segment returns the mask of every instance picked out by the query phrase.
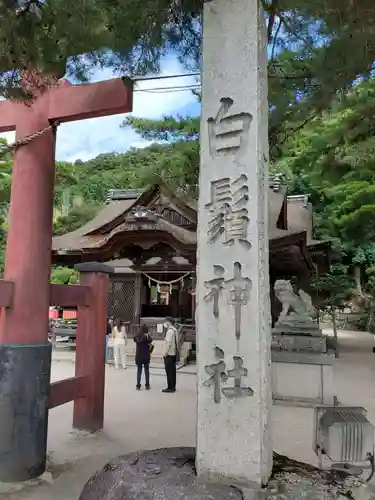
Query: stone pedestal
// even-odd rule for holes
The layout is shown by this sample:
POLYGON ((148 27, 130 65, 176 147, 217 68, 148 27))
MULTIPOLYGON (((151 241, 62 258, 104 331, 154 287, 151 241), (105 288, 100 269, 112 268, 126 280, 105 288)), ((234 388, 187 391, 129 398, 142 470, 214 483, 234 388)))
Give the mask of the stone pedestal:
POLYGON ((333 370, 334 353, 328 353, 324 354, 308 353, 278 352, 272 351, 272 391, 274 404, 278 404, 313 407, 317 405, 334 405, 333 370))
POLYGON ((334 353, 327 349, 327 339, 321 333, 316 323, 305 327, 300 327, 297 333, 297 327, 293 333, 289 327, 289 333, 279 333, 288 331, 288 327, 280 326, 273 329, 272 336, 272 389, 274 403, 301 406, 334 405, 333 370, 334 353))
POLYGON ((204 3, 203 81, 201 136, 201 155, 197 266, 197 313, 198 391, 197 472, 202 479, 238 482, 259 486, 267 483, 272 469, 272 450, 270 442, 269 419, 268 411, 272 403, 271 396, 269 275, 268 262, 267 196, 268 138, 267 65, 265 16, 259 0, 212 0, 204 3))

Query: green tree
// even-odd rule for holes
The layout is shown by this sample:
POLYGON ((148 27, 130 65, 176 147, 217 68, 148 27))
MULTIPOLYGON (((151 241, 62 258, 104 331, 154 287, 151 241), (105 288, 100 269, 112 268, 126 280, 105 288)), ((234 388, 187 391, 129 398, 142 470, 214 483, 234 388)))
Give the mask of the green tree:
POLYGON ((199 118, 195 117, 173 117, 168 116, 156 121, 130 117, 125 120, 122 126, 130 126, 145 139, 151 141, 156 141, 153 145, 143 150, 147 157, 142 162, 142 168, 137 171, 138 175, 134 185, 139 186, 149 185, 160 180, 179 192, 192 197, 197 197, 198 191, 200 151, 199 144, 199 118))
POLYGON ((298 186, 311 194, 316 214, 315 221, 316 237, 320 239, 337 238, 344 250, 343 265, 348 266, 348 271, 355 276, 357 292, 361 295, 366 294, 368 277, 367 268, 373 265, 372 249, 375 241, 374 224, 375 192, 373 188, 375 177, 375 144, 374 140, 375 124, 375 80, 371 78, 365 81, 359 82, 347 92, 334 97, 325 110, 286 142, 281 155, 272 168, 288 177, 289 183, 298 186))
POLYGON ((202 0, 127 0, 122 2, 101 0, 50 0, 46 1, 28 0, 7 0, 0 3, 0 32, 2 33, 0 51, 0 94, 12 97, 18 96, 20 90, 18 69, 35 68, 46 73, 55 73, 61 77, 67 69, 67 74, 84 81, 95 66, 111 67, 125 75, 143 74, 147 71, 159 71, 160 56, 169 50, 178 50, 181 56, 190 60, 198 59, 200 46, 199 27, 195 19, 200 15, 202 0))
MULTIPOLYGON (((66 74, 85 81, 95 66, 111 67, 126 77, 159 71, 161 57, 173 51, 188 69, 199 69, 201 60, 201 18, 204 0, 127 0, 121 1, 93 0, 89 2, 85 0, 7 0, 0 3, 0 95, 15 97, 20 93, 19 69, 35 68, 46 73, 66 74)), ((328 106, 334 96, 347 90, 359 76, 369 78, 373 66, 374 24, 375 14, 368 4, 368 0, 318 0, 313 2, 306 0, 261 0, 267 13, 269 50, 270 142, 274 156, 278 156, 286 140, 328 106)))
POLYGON ((337 260, 339 261, 332 265, 330 272, 325 275, 319 277, 312 281, 312 288, 315 289, 316 293, 319 298, 319 310, 330 313, 335 342, 335 348, 336 358, 339 354, 337 328, 337 308, 343 308, 348 301, 352 298, 354 291, 354 281, 352 277, 348 275, 348 268, 340 262, 341 258, 337 260))
POLYGON ((85 204, 80 207, 74 208, 69 211, 66 216, 58 216, 55 220, 53 231, 55 236, 65 234, 72 231, 78 229, 86 223, 90 221, 96 214, 100 207, 97 205, 93 205, 85 204))
POLYGON ((52 269, 51 278, 51 284, 77 284, 79 281, 79 276, 78 272, 73 269, 66 267, 59 266, 52 269))

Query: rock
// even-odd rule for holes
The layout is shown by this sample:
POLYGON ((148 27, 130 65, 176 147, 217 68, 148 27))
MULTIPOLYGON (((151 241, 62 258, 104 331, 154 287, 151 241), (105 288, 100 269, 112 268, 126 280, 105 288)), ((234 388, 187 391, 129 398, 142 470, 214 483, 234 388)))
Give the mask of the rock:
POLYGON ((54 482, 53 477, 51 472, 47 471, 46 471, 40 476, 40 480, 49 484, 53 484, 54 482))
POLYGON ((273 473, 267 488, 260 491, 243 490, 237 486, 225 484, 201 483, 195 475, 195 450, 191 448, 172 448, 128 454, 110 462, 87 482, 78 500, 241 500, 327 500, 362 499, 363 489, 363 482, 341 471, 324 471, 308 464, 304 464, 275 453, 273 473))
POLYGON ((191 448, 172 448, 131 454, 110 462, 98 473, 93 476, 85 486, 78 500, 140 500, 147 499, 170 500, 181 500, 185 498, 191 500, 242 500, 241 491, 229 486, 210 484, 200 484, 195 474, 195 450, 191 448))

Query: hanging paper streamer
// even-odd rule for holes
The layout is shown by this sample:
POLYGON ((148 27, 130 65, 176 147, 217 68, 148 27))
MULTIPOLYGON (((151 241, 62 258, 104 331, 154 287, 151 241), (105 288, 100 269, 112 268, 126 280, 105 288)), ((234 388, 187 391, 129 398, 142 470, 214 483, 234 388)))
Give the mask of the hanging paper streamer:
POLYGON ((141 273, 148 279, 149 288, 150 287, 152 282, 157 284, 157 290, 159 294, 161 291, 160 285, 164 285, 169 286, 169 292, 171 295, 172 291, 172 285, 176 283, 180 283, 180 287, 181 285, 183 288, 184 280, 184 279, 192 274, 191 272, 187 272, 182 276, 181 277, 174 280, 168 281, 160 281, 156 279, 152 278, 152 277, 145 273, 141 273))

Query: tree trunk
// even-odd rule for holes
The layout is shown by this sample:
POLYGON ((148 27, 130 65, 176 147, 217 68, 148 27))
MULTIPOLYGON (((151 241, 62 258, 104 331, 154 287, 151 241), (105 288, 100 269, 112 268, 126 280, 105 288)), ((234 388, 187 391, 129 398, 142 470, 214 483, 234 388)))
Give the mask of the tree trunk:
POLYGON ((331 311, 332 325, 334 336, 335 349, 334 347, 335 354, 336 359, 337 358, 339 357, 338 344, 337 322, 337 311, 335 306, 332 306, 331 311))
POLYGON ((360 266, 355 266, 353 276, 355 281, 357 293, 361 296, 363 296, 363 292, 361 282, 361 270, 360 266))

